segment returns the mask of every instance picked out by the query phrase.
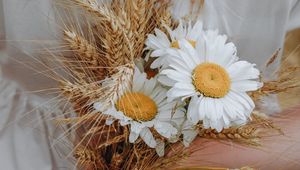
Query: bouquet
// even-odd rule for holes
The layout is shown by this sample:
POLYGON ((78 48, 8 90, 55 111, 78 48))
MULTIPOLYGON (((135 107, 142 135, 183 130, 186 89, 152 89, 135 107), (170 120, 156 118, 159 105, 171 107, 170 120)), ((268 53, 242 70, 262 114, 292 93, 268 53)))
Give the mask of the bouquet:
MULTIPOLYGON (((61 53, 50 49, 51 60, 60 67, 59 71, 53 71, 53 77, 58 81, 64 108, 64 112, 55 120, 66 129, 63 135, 68 136, 72 142, 71 153, 75 159, 74 166, 84 169, 162 169, 168 168, 179 160, 187 157, 192 152, 189 148, 195 138, 207 138, 215 140, 231 141, 251 147, 260 147, 259 139, 264 135, 272 131, 281 133, 280 129, 264 114, 262 104, 267 96, 287 91, 298 86, 298 81, 290 77, 291 72, 296 72, 300 68, 290 67, 283 72, 276 71, 277 79, 270 81, 264 78, 263 73, 257 69, 255 64, 240 59, 237 55, 237 48, 227 37, 216 30, 205 30, 201 21, 192 16, 188 16, 179 20, 173 19, 170 11, 171 1, 149 0, 135 0, 129 1, 121 0, 99 3, 95 0, 68 0, 58 2, 62 30, 64 37, 61 53)), ((277 50, 266 65, 266 69, 272 64, 278 55, 277 50)))

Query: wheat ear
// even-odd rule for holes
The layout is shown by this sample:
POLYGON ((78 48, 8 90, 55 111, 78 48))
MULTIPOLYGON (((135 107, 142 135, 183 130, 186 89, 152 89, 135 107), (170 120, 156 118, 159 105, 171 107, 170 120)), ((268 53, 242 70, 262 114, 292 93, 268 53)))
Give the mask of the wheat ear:
POLYGON ((254 126, 248 125, 243 125, 245 126, 235 127, 234 127, 222 130, 221 132, 217 132, 216 130, 212 129, 206 129, 201 126, 198 128, 199 136, 202 137, 211 139, 228 140, 232 140, 239 143, 256 146, 260 146, 258 139, 260 138, 259 133, 260 132, 259 129, 254 126))
POLYGON ((69 31, 65 30, 64 33, 64 39, 68 44, 69 46, 76 55, 79 61, 80 67, 78 67, 85 70, 81 72, 93 73, 93 75, 89 75, 92 77, 96 79, 96 80, 100 80, 104 79, 106 75, 106 71, 105 66, 106 66, 105 62, 105 58, 102 57, 97 51, 97 49, 95 45, 93 45, 87 41, 84 37, 78 35, 73 31, 69 31))

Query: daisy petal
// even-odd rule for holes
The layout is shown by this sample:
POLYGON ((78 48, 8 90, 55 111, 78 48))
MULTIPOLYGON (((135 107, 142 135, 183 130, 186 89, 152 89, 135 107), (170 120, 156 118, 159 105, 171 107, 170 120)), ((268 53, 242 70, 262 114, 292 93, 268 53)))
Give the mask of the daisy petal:
POLYGON ((155 117, 160 121, 167 121, 171 120, 171 118, 172 114, 171 116, 172 110, 165 110, 167 111, 163 111, 159 112, 157 116, 155 117))
POLYGON ((152 148, 155 148, 157 144, 150 130, 148 129, 150 128, 143 128, 140 133, 140 136, 147 145, 152 148))
POLYGON ((188 32, 187 38, 190 40, 196 40, 201 37, 202 34, 203 24, 201 21, 197 21, 194 25, 192 29, 188 32))
POLYGON ((232 82, 231 87, 234 90, 239 92, 243 92, 254 91, 262 87, 262 83, 260 82, 249 80, 243 80, 239 81, 236 81, 232 82))
POLYGON ((183 41, 179 41, 179 45, 182 50, 186 52, 187 52, 188 56, 192 59, 190 60, 197 64, 201 62, 200 58, 197 55, 197 53, 193 46, 186 40, 181 40, 183 41))
POLYGON ((142 74, 135 74, 133 78, 133 80, 135 83, 133 85, 133 91, 137 91, 136 92, 140 91, 143 87, 146 80, 146 74, 144 73, 142 74))
POLYGON ((163 43, 165 46, 166 47, 170 47, 170 45, 171 45, 169 40, 166 34, 160 30, 155 28, 155 33, 160 40, 162 45, 163 43))
POLYGON ((139 134, 135 134, 137 133, 131 131, 129 137, 129 141, 130 143, 134 143, 139 136, 139 134))
POLYGON ((186 75, 174 70, 170 69, 166 69, 164 70, 160 73, 167 76, 171 79, 179 82, 192 82, 192 81, 191 77, 189 77, 186 75))
POLYGON ((182 99, 193 96, 197 94, 194 90, 189 90, 181 89, 173 87, 173 88, 170 89, 167 93, 168 98, 169 98, 171 99, 167 101, 172 101, 174 99, 178 98, 182 98, 182 99))
POLYGON ((131 132, 133 132, 137 134, 140 134, 141 131, 145 126, 142 124, 134 121, 134 122, 131 123, 131 132))
POLYGON ((182 125, 185 120, 185 109, 177 109, 172 117, 172 122, 176 124, 174 125, 179 129, 181 125, 182 125))
POLYGON ((161 122, 156 122, 154 125, 155 130, 161 135, 166 138, 170 138, 172 135, 176 135, 177 133, 177 129, 170 124, 171 123, 161 122))
POLYGON ((156 153, 160 156, 158 157, 163 157, 165 153, 164 151, 165 147, 165 143, 161 140, 157 139, 156 141, 157 145, 155 148, 156 149, 156 153))
POLYGON ((259 78, 260 72, 259 70, 255 68, 255 64, 252 64, 246 61, 238 61, 229 66, 227 69, 228 72, 232 81, 238 81, 242 80, 255 79, 259 78))
POLYGON ((198 96, 193 96, 189 104, 189 105, 187 113, 187 119, 195 125, 196 124, 199 122, 199 116, 198 105, 201 101, 200 97, 199 99, 198 96))
POLYGON ((151 54, 152 57, 161 57, 165 55, 166 55, 166 53, 165 49, 156 49, 158 50, 154 50, 151 54))
POLYGON ((169 78, 165 75, 159 75, 158 77, 158 81, 162 84, 166 86, 172 86, 177 82, 169 78))
POLYGON ((144 86, 143 90, 144 94, 148 96, 151 95, 152 92, 155 87, 157 82, 156 78, 153 78, 149 80, 148 79, 147 83, 144 84, 144 86))

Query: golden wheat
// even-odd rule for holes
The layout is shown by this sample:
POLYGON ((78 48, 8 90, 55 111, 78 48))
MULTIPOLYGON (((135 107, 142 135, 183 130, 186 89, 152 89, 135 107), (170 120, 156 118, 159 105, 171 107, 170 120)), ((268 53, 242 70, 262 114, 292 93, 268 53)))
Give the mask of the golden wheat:
POLYGON ((84 67, 76 67, 79 69, 86 69, 81 71, 83 73, 87 72, 89 70, 94 75, 88 75, 92 77, 93 77, 97 80, 101 80, 105 78, 106 74, 106 68, 105 70, 106 65, 105 58, 98 53, 96 45, 94 45, 90 43, 83 37, 78 35, 73 31, 69 31, 65 30, 64 33, 65 37, 64 39, 68 44, 69 46, 76 55, 81 65, 84 65, 84 67))
MULTIPOLYGON (((60 81, 62 94, 68 99, 77 115, 73 117, 68 117, 58 120, 59 123, 64 123, 71 126, 75 130, 76 138, 73 144, 75 145, 73 153, 77 161, 79 167, 83 166, 84 169, 162 169, 179 160, 188 156, 189 152, 180 147, 176 150, 166 141, 166 149, 167 154, 173 152, 170 156, 162 158, 157 155, 155 149, 149 148, 140 138, 133 144, 129 143, 129 126, 122 126, 116 121, 109 125, 105 125, 109 117, 94 110, 93 103, 100 102, 103 110, 111 107, 114 102, 126 92, 131 90, 135 64, 134 66, 135 59, 140 59, 145 57, 144 44, 148 34, 154 32, 155 28, 159 28, 166 32, 165 25, 172 28, 177 24, 172 19, 170 11, 170 1, 144 0, 134 0, 130 1, 122 0, 114 0, 110 3, 99 4, 96 0, 69 0, 72 4, 81 9, 86 17, 91 23, 91 27, 88 34, 82 33, 83 31, 72 27, 64 29, 64 39, 72 53, 71 59, 63 63, 64 67, 72 74, 72 80, 65 79, 60 81)), ((249 145, 259 146, 258 140, 260 137, 260 126, 257 124, 263 124, 267 127, 272 128, 272 123, 264 121, 265 119, 257 116, 254 121, 260 123, 249 123, 248 125, 226 129, 219 133, 214 130, 208 129, 204 129, 200 124, 198 128, 200 137, 221 140, 229 140, 249 145)), ((256 94, 260 96, 271 91, 264 90, 256 94)), ((271 85, 266 84, 269 90, 271 85)))
POLYGON ((107 167, 105 161, 99 155, 99 153, 98 153, 93 150, 87 148, 87 147, 79 146, 75 151, 74 156, 77 160, 78 165, 85 169, 107 169, 107 167))
POLYGON ((245 126, 235 127, 234 127, 222 130, 221 132, 217 132, 216 130, 212 129, 206 129, 201 126, 198 128, 199 132, 198 133, 200 137, 208 138, 209 139, 228 140, 244 144, 256 146, 260 146, 258 139, 260 138, 259 134, 259 130, 257 127, 249 125, 243 125, 245 126))

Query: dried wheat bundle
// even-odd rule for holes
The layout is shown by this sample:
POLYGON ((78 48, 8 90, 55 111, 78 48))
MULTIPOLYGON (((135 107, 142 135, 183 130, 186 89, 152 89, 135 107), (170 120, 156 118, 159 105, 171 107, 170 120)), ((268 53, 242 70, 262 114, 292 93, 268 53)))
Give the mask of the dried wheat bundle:
MULTIPOLYGON (((272 81, 264 81, 255 65, 245 61, 239 61, 235 45, 227 41, 227 37, 213 30, 203 30, 202 22, 189 19, 175 21, 170 12, 171 1, 147 0, 114 0, 100 3, 96 0, 68 0, 58 3, 65 9, 76 10, 77 19, 63 19, 63 30, 64 40, 63 45, 67 51, 61 56, 57 56, 59 63, 68 75, 58 77, 61 94, 70 108, 57 122, 68 127, 65 133, 75 134, 73 145, 72 154, 76 160, 76 167, 84 169, 163 169, 179 160, 188 157, 189 151, 185 149, 196 137, 218 140, 227 140, 250 146, 260 146, 259 141, 268 130, 280 130, 267 118, 257 113, 261 110, 255 108, 254 102, 259 102, 260 97, 287 91, 298 86, 299 81, 290 76, 290 73, 299 70, 299 68, 289 68, 283 72, 278 73, 279 79, 272 81)), ((276 53, 267 64, 267 67, 272 64, 278 54, 276 53)))

